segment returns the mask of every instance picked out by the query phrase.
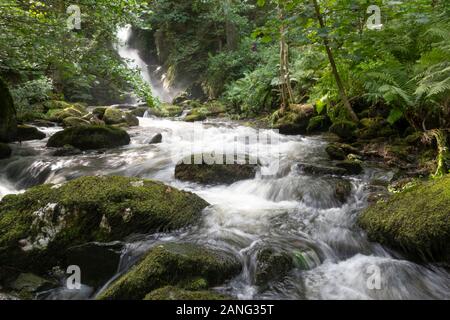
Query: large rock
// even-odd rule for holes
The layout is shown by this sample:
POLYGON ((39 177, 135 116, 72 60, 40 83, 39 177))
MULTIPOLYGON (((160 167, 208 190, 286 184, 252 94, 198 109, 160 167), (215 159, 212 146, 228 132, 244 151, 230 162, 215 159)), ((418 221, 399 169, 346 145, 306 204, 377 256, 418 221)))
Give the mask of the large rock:
POLYGON ((9 144, 1 143, 0 144, 0 160, 3 159, 7 158, 11 156, 12 152, 11 148, 7 145, 9 144))
POLYGON ((19 125, 17 128, 17 134, 16 139, 19 141, 41 140, 46 138, 46 134, 40 131, 35 127, 24 125, 19 125))
POLYGON ((329 131, 335 134, 341 138, 345 140, 352 140, 355 136, 357 128, 358 128, 356 124, 350 121, 342 120, 341 121, 337 121, 330 127, 329 131))
POLYGON ((255 282, 258 286, 263 285, 271 281, 279 279, 285 276, 290 271, 295 267, 294 261, 292 255, 286 252, 282 251, 277 251, 271 248, 264 248, 258 252, 256 259, 255 282))
POLYGON ((130 144, 130 138, 127 132, 118 128, 102 126, 80 126, 78 127, 72 127, 56 133, 50 138, 47 144, 47 147, 61 148, 67 145, 70 145, 81 150, 92 150, 118 147, 130 144))
POLYGON ((115 275, 118 269, 121 257, 121 252, 124 244, 120 242, 114 242, 112 243, 90 243, 72 247, 67 250, 67 256, 66 265, 75 265, 79 266, 82 273, 82 283, 94 288, 97 288, 105 283, 115 275))
POLYGON ((75 117, 68 117, 63 120, 64 127, 73 127, 84 126, 88 126, 90 125, 90 121, 85 120, 81 118, 75 117))
POLYGON ((136 265, 128 272, 120 278, 102 293, 100 294, 99 299, 120 300, 126 300, 143 299, 146 295, 154 290, 167 286, 182 286, 191 280, 200 278, 204 279, 209 287, 218 285, 238 274, 241 270, 241 265, 238 259, 228 253, 208 248, 200 245, 185 243, 167 243, 155 247, 151 249, 141 262, 136 265))
POLYGON ((366 230, 371 240, 404 252, 413 257, 426 260, 445 263, 450 267, 450 175, 440 179, 423 183, 392 196, 389 200, 379 202, 365 211, 359 219, 359 225, 366 230))
POLYGON ((10 142, 15 139, 17 127, 16 112, 12 98, 8 88, 4 81, 0 76, 0 142, 10 142))
POLYGON ((125 113, 121 110, 117 108, 110 107, 106 109, 102 119, 107 125, 111 125, 120 124, 124 122, 124 119, 125 113))
MULTIPOLYGON (((258 165, 254 164, 247 158, 246 160, 246 164, 207 164, 204 157, 201 155, 193 155, 178 163, 175 169, 175 178, 179 180, 199 183, 204 184, 232 184, 241 180, 253 179, 256 175, 258 165), (200 164, 196 164, 198 158, 200 164)), ((226 163, 225 159, 222 163, 226 163)))
POLYGON ((291 106, 291 110, 287 112, 275 122, 274 127, 276 129, 278 129, 281 134, 294 135, 303 134, 307 133, 309 124, 311 119, 315 114, 314 106, 310 105, 295 105, 291 106))
POLYGON ((178 190, 158 182, 133 178, 117 177, 84 177, 69 182, 63 185, 43 185, 32 188, 23 194, 6 196, 0 203, 0 266, 10 266, 20 269, 35 272, 43 272, 64 261, 66 249, 91 242, 104 242, 119 241, 132 234, 146 234, 154 232, 176 230, 190 225, 199 220, 202 210, 209 204, 194 194, 178 190))
POLYGON ((80 110, 74 107, 70 107, 62 110, 56 109, 52 109, 48 111, 47 116, 49 120, 56 122, 63 123, 64 119, 71 117, 74 117, 81 118, 87 114, 87 112, 80 111, 80 110))

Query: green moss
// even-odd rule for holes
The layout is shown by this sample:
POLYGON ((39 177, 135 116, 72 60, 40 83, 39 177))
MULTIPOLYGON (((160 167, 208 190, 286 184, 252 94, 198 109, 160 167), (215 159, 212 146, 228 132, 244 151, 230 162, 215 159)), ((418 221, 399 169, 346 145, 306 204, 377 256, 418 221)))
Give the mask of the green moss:
POLYGON ((331 124, 329 117, 325 115, 320 115, 311 118, 308 125, 307 130, 308 133, 326 131, 328 130, 331 124))
POLYGON ((212 286, 220 284, 239 273, 241 269, 239 261, 234 257, 227 253, 210 249, 199 245, 184 243, 166 243, 168 244, 159 245, 151 249, 142 261, 133 267, 130 271, 120 278, 102 293, 97 298, 107 300, 129 300, 142 299, 151 291, 165 286, 174 285, 178 285, 184 283, 189 279, 202 278, 212 286))
POLYGON ((224 300, 229 300, 230 297, 223 295, 210 291, 189 291, 176 287, 171 286, 167 286, 162 288, 155 290, 145 296, 144 300, 153 300, 162 301, 167 300, 194 300, 201 301, 224 300))
POLYGON ((450 175, 443 178, 420 184, 401 193, 393 195, 388 201, 375 204, 362 214, 359 220, 359 225, 365 229, 372 240, 405 252, 415 257, 441 262, 450 263, 450 248, 448 244, 450 240, 450 175))
POLYGON ((314 107, 309 105, 300 105, 298 106, 292 106, 291 110, 281 115, 274 123, 274 129, 279 130, 281 134, 294 135, 307 133, 307 129, 309 125, 311 119, 314 115, 315 111, 314 107))
POLYGON ((181 115, 183 111, 183 107, 175 105, 167 104, 161 104, 158 109, 154 110, 155 115, 161 117, 176 117, 181 116, 181 115))
POLYGON ((125 121, 124 116, 125 116, 124 112, 119 109, 111 107, 110 107, 105 110, 103 117, 103 119, 107 125, 114 125, 124 123, 125 121))
POLYGON ((361 119, 360 122, 363 128, 358 130, 356 134, 359 138, 364 139, 371 139, 379 137, 388 137, 393 135, 396 133, 389 124, 386 120, 380 117, 375 118, 369 118, 361 119))
POLYGON ((43 272, 60 260, 68 247, 95 241, 106 242, 121 240, 134 233, 145 234, 160 231, 170 231, 188 226, 199 219, 202 211, 208 204, 196 195, 175 189, 154 181, 120 177, 84 177, 69 182, 61 186, 45 185, 32 188, 23 194, 6 196, 0 204, 0 264, 35 270, 43 272))
POLYGON ((77 127, 72 127, 56 133, 50 138, 47 144, 47 147, 61 148, 68 144, 81 150, 91 150, 107 148, 112 148, 130 144, 130 138, 127 132, 119 128, 104 126, 79 126, 77 127))
POLYGON ((57 109, 52 109, 47 112, 47 118, 52 121, 58 122, 62 122, 65 118, 73 117, 77 117, 79 118, 83 117, 86 113, 84 113, 77 109, 73 107, 72 107, 61 110, 57 109))
POLYGON ((196 122, 203 121, 207 119, 207 115, 198 110, 195 110, 191 112, 184 118, 184 121, 189 122, 196 122))
POLYGON ((354 138, 355 136, 355 132, 357 129, 357 125, 353 122, 345 120, 341 120, 336 122, 330 127, 329 131, 335 134, 341 138, 345 140, 350 140, 354 138))
POLYGON ((257 260, 255 276, 255 280, 256 284, 260 286, 266 284, 270 281, 278 279, 283 277, 290 271, 295 267, 293 259, 291 255, 285 252, 277 252, 270 248, 266 248, 258 252, 256 260, 257 260))
POLYGON ((63 120, 63 123, 65 127, 72 127, 85 126, 89 126, 90 124, 90 122, 86 120, 80 118, 74 117, 68 117, 63 120))

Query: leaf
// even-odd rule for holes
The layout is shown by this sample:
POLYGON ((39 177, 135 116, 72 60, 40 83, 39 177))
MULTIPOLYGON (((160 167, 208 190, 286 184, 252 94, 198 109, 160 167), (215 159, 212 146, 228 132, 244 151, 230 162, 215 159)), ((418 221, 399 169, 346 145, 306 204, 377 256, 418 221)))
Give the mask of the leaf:
POLYGON ((390 114, 387 119, 388 123, 392 125, 393 125, 398 121, 403 118, 404 114, 404 112, 402 109, 398 108, 395 108, 391 110, 390 114))

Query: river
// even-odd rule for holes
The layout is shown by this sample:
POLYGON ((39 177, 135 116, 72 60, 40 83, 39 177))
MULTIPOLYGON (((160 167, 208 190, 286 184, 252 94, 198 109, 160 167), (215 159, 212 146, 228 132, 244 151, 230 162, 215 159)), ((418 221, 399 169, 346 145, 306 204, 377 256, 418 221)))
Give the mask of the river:
MULTIPOLYGON (((244 267, 240 275, 217 290, 230 294, 239 299, 450 299, 450 278, 446 271, 431 265, 419 265, 405 260, 378 244, 370 243, 364 233, 355 225, 357 217, 368 204, 367 200, 374 180, 380 185, 392 179, 392 173, 370 163, 366 163, 364 173, 357 176, 342 178, 304 174, 298 167, 299 163, 330 165, 325 150, 328 137, 324 136, 284 136, 267 130, 277 143, 277 153, 259 147, 260 141, 253 141, 252 150, 260 150, 258 156, 269 165, 277 160, 276 174, 239 182, 232 185, 207 186, 177 181, 174 177, 175 164, 187 154, 193 125, 176 119, 140 118, 140 126, 129 130, 132 141, 129 146, 101 152, 95 151, 71 157, 53 157, 45 146, 47 140, 26 142, 13 145, 13 157, 0 161, 0 198, 7 194, 20 192, 32 186, 44 183, 59 183, 85 175, 119 175, 155 179, 181 189, 192 191, 212 204, 204 210, 202 222, 196 226, 178 233, 146 235, 129 239, 117 273, 125 271, 151 246, 164 241, 188 241, 204 243, 229 251, 240 258, 244 267), (309 270, 294 269, 285 277, 262 290, 254 284, 256 251, 264 245, 290 252, 302 251, 309 270), (351 194, 344 204, 336 200, 333 187, 338 179, 346 179, 353 185, 351 194), (150 146, 149 141, 157 133, 163 133, 163 143, 150 146), (380 282, 376 289, 369 285, 374 271, 379 272, 380 282)), ((205 152, 215 150, 219 146, 232 145, 237 138, 257 134, 256 130, 230 121, 215 120, 201 124, 204 134, 200 149, 205 152)), ((49 297, 54 298, 88 298, 91 291, 75 296, 60 289, 49 297)), ((49 136, 62 128, 41 128, 49 136)))

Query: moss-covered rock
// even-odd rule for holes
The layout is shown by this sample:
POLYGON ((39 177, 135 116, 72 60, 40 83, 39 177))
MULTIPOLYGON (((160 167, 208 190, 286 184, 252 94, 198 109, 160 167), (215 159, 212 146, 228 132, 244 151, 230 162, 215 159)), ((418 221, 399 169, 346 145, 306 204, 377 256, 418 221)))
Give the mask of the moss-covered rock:
POLYGON ((196 122, 203 121, 207 119, 207 115, 198 110, 194 110, 190 112, 183 120, 187 122, 196 122))
POLYGON ((125 114, 123 111, 117 108, 112 107, 108 107, 105 111, 104 115, 102 120, 108 125, 113 125, 120 124, 125 122, 124 118, 125 114))
POLYGON ((363 168, 360 161, 354 160, 346 160, 336 164, 337 167, 346 170, 347 174, 354 175, 358 175, 362 173, 363 172, 363 168))
POLYGON ((341 138, 345 140, 350 140, 354 138, 357 129, 357 125, 353 122, 345 120, 339 120, 341 121, 337 121, 330 127, 329 131, 335 134, 341 138))
POLYGON ((155 290, 145 296, 144 300, 165 301, 171 300, 175 300, 179 301, 186 300, 210 301, 217 300, 230 300, 230 297, 210 291, 190 291, 176 287, 172 286, 167 286, 162 288, 155 290))
POLYGON ((0 144, 0 160, 3 159, 7 158, 11 156, 12 152, 11 148, 7 145, 9 144, 1 143, 0 144))
POLYGON ((129 112, 126 112, 124 116, 124 120, 126 124, 130 127, 139 126, 140 123, 138 117, 129 112))
POLYGON ((0 76, 0 142, 10 142, 14 140, 16 136, 17 125, 16 112, 13 100, 10 93, 7 85, 0 76))
POLYGON ((77 110, 82 113, 87 113, 87 111, 85 105, 81 103, 72 103, 64 101, 53 100, 49 100, 42 103, 44 110, 43 112, 46 112, 50 110, 58 110, 56 109, 62 110, 72 108, 77 110))
POLYGON ((333 166, 317 164, 301 163, 297 164, 297 169, 303 173, 304 173, 308 175, 320 175, 318 176, 324 175, 344 176, 347 172, 344 168, 341 168, 333 166))
POLYGON ((235 257, 226 252, 210 249, 204 246, 186 243, 167 243, 155 247, 150 250, 140 263, 136 265, 128 272, 120 278, 102 293, 98 298, 108 300, 133 300, 142 299, 151 291, 167 286, 177 286, 187 281, 187 280, 201 277, 207 281, 209 287, 221 284, 225 281, 238 274, 241 269, 241 264, 235 257))
POLYGON ((360 124, 364 127, 356 131, 356 135, 361 139, 371 139, 379 137, 388 137, 394 135, 395 131, 386 120, 380 117, 375 118, 365 118, 360 120, 360 124))
POLYGON ((328 131, 331 125, 331 121, 327 115, 318 115, 320 116, 315 116, 310 119, 308 124, 307 131, 308 133, 328 131))
POLYGON ((49 120, 57 122, 62 123, 64 119, 71 117, 83 118, 82 117, 87 114, 85 113, 84 113, 77 109, 73 107, 72 107, 67 108, 62 110, 56 109, 49 110, 47 113, 47 117, 49 120))
POLYGON ((148 113, 152 114, 152 110, 150 108, 146 107, 138 107, 130 111, 130 113, 137 117, 144 117, 145 114, 148 113))
POLYGON ((47 147, 59 148, 70 145, 81 150, 91 150, 117 147, 130 144, 130 138, 127 132, 121 129, 112 127, 102 126, 81 126, 79 127, 72 127, 56 133, 50 138, 47 144, 47 147))
POLYGON ((334 185, 335 196, 338 201, 343 204, 346 203, 352 192, 352 187, 351 183, 347 180, 340 179, 336 179, 334 185))
POLYGON ((161 104, 158 109, 154 109, 154 115, 160 117, 178 117, 182 115, 184 109, 182 106, 167 104, 161 104))
POLYGON ((63 123, 64 127, 72 127, 85 126, 89 126, 90 124, 90 122, 81 118, 75 117, 68 117, 63 120, 63 123))
POLYGON ((271 248, 264 248, 257 253, 256 259, 255 282, 258 286, 264 285, 271 281, 279 279, 287 275, 288 272, 292 270, 295 266, 294 261, 292 255, 286 252, 280 251, 276 251, 271 248))
POLYGON ((393 195, 389 200, 379 202, 365 211, 359 219, 359 225, 366 230, 371 240, 404 252, 413 257, 436 262, 441 262, 450 265, 450 176, 448 175, 440 179, 419 184, 400 193, 393 195))
POLYGON ((92 114, 99 118, 99 119, 103 119, 105 112, 107 108, 108 107, 97 107, 93 109, 92 114))
POLYGON ((16 295, 22 299, 26 300, 30 300, 34 299, 37 293, 55 288, 58 284, 54 281, 51 281, 30 273, 21 273, 13 282, 8 284, 9 289, 13 291, 16 295))
POLYGON ((303 134, 307 133, 307 129, 309 125, 311 119, 315 113, 315 108, 311 105, 291 105, 291 110, 285 113, 275 122, 273 128, 279 130, 280 134, 292 135, 303 134))
POLYGON ((331 144, 326 147, 326 151, 331 160, 345 160, 347 155, 343 149, 341 148, 336 144, 331 144))
POLYGON ((24 125, 19 125, 17 128, 17 134, 16 139, 19 141, 41 140, 46 138, 46 134, 40 131, 35 127, 24 125))
POLYGON ((252 162, 247 156, 246 164, 226 164, 226 155, 223 156, 224 160, 221 162, 225 164, 208 164, 205 160, 204 155, 198 154, 186 158, 182 161, 178 163, 175 169, 175 178, 182 181, 187 181, 205 184, 232 184, 238 181, 243 180, 251 179, 255 178, 258 166, 254 161, 252 162))
POLYGON ((202 210, 209 204, 194 194, 178 190, 154 181, 120 177, 84 177, 69 182, 61 186, 48 184, 32 188, 23 194, 6 196, 0 203, 0 265, 10 266, 35 272, 44 272, 63 260, 67 248, 91 242, 109 242, 119 240, 136 233, 146 234, 151 232, 176 230, 190 225, 200 219, 202 210))

